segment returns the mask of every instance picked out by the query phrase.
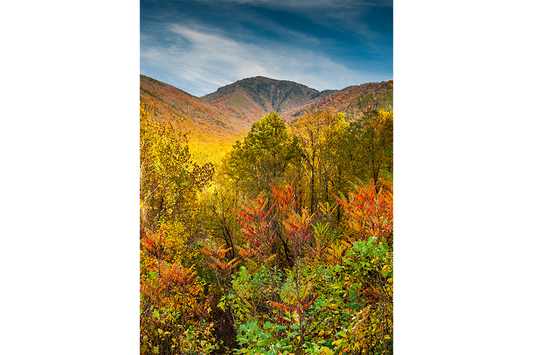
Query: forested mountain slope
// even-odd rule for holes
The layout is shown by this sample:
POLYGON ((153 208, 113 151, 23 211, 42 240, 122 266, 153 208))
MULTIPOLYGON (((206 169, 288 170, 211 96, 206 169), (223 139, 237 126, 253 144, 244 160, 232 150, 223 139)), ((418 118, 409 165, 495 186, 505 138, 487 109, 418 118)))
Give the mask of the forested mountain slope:
POLYGON ((298 83, 261 77, 247 78, 220 88, 216 91, 201 97, 191 95, 182 90, 143 75, 141 75, 140 84, 141 101, 153 101, 152 105, 157 108, 159 117, 162 121, 175 123, 181 129, 190 133, 191 138, 198 141, 231 140, 242 135, 250 129, 252 123, 259 120, 269 112, 276 111, 284 119, 289 122, 312 110, 329 108, 336 112, 343 112, 349 119, 361 117, 364 111, 371 109, 393 110, 393 81, 365 84, 347 87, 341 90, 329 90, 319 91, 298 83))
POLYGON ((140 101, 148 103, 156 109, 158 119, 163 122, 171 122, 184 132, 188 132, 191 140, 203 141, 224 140, 233 140, 247 131, 250 127, 252 121, 235 110, 230 107, 210 103, 204 100, 172 86, 146 76, 140 75, 140 101))
POLYGON ((304 113, 314 109, 322 109, 329 108, 335 111, 345 113, 348 118, 360 118, 364 112, 370 109, 376 109, 393 110, 393 81, 375 83, 367 83, 355 86, 350 86, 338 91, 332 91, 326 94, 324 90, 321 96, 311 102, 280 115, 286 120, 291 121, 303 115, 304 113))

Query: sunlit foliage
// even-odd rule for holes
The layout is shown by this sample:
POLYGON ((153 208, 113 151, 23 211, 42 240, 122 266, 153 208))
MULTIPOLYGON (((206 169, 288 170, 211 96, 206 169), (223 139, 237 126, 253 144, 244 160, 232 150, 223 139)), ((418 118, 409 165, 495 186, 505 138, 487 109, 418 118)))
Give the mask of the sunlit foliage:
POLYGON ((214 154, 193 141, 171 120, 164 120, 154 105, 145 100, 140 112, 140 354, 393 354, 393 112, 388 110, 389 94, 377 91, 383 84, 351 87, 345 97, 340 94, 328 98, 340 104, 303 110, 289 126, 275 111, 253 123, 249 132, 231 146, 222 142, 223 151, 214 154), (348 99, 357 89, 359 93, 349 104, 348 99))

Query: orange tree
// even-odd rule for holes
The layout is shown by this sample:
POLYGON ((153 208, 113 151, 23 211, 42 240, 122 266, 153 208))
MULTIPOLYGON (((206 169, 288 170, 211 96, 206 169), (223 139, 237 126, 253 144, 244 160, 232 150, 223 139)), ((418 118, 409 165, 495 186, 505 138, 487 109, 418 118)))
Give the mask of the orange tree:
POLYGON ((355 191, 350 191, 347 199, 345 196, 337 197, 337 203, 341 206, 345 213, 345 230, 351 240, 355 240, 368 239, 369 236, 374 236, 380 241, 385 241, 392 246, 393 242, 393 197, 392 192, 382 187, 378 191, 375 184, 371 183, 365 186, 354 186, 355 191))
MULTIPOLYGON (((239 247, 242 263, 239 270, 233 274, 226 297, 220 302, 219 307, 231 308, 237 330, 238 354, 279 354, 390 353, 392 349, 392 248, 387 244, 385 236, 379 240, 371 235, 376 231, 365 224, 355 231, 356 222, 346 223, 341 238, 336 237, 340 232, 330 230, 328 225, 315 220, 315 215, 297 207, 299 197, 290 183, 280 186, 271 185, 271 196, 277 203, 269 208, 260 198, 243 205, 242 210, 236 212, 242 227, 239 237, 239 247), (289 242, 294 263, 290 266, 282 267, 275 262, 278 257, 271 246, 274 241, 278 227, 289 242), (279 223, 274 222, 273 215, 281 217, 279 223)), ((376 212, 374 206, 379 200, 379 194, 366 196, 372 203, 360 205, 364 217, 376 212)), ((369 192, 374 188, 371 184, 358 190, 369 192)), ((340 206, 349 213, 349 204, 340 206)))

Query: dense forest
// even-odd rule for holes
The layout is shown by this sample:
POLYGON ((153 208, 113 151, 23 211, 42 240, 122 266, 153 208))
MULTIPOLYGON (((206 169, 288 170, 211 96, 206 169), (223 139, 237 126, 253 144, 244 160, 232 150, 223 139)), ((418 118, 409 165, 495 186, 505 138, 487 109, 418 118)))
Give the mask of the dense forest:
POLYGON ((160 106, 153 97, 140 101, 140 350, 142 354, 393 354, 393 143, 392 82, 379 84, 390 89, 378 91, 371 85, 347 88, 338 95, 326 97, 322 103, 302 108, 289 122, 273 111, 252 123, 250 129, 222 154, 206 154, 202 160, 194 158, 195 143, 173 120, 162 120, 160 106))

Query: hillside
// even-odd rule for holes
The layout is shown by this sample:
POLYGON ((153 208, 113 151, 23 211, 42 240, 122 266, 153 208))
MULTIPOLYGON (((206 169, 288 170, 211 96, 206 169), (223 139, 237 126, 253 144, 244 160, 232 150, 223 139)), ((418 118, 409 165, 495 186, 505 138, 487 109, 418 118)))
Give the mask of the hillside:
POLYGON ((260 113, 256 116, 244 115, 236 109, 227 105, 207 102, 184 91, 149 77, 140 75, 140 101, 151 106, 155 109, 155 119, 161 122, 171 123, 182 132, 186 133, 195 161, 202 163, 211 162, 218 162, 231 148, 232 144, 249 130, 253 121, 262 117, 260 113))
POLYGON ((354 119, 360 117, 365 110, 372 109, 378 109, 393 110, 393 81, 375 83, 367 83, 355 86, 350 86, 338 91, 333 90, 324 95, 325 91, 321 92, 321 96, 309 103, 287 112, 284 112, 281 116, 287 121, 291 121, 301 116, 310 110, 321 108, 329 108, 335 111, 344 112, 348 118, 354 119))
POLYGON ((210 103, 204 100, 172 86, 146 76, 140 75, 140 98, 142 102, 149 102, 157 110, 157 117, 160 121, 167 122, 171 122, 184 131, 188 132, 191 140, 230 140, 245 133, 251 126, 252 121, 245 116, 241 115, 238 111, 225 105, 219 105, 210 103))

